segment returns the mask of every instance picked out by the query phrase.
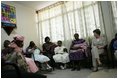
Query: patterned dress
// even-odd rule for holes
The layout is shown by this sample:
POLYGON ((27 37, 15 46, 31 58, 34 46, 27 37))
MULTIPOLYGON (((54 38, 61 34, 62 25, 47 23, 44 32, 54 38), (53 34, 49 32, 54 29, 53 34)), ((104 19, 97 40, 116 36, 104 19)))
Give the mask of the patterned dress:
POLYGON ((87 45, 84 39, 80 39, 72 41, 72 45, 70 49, 70 52, 69 56, 70 60, 82 60, 86 58, 86 53, 87 45), (72 50, 72 48, 73 48, 73 49, 72 50))
POLYGON ((37 72, 39 70, 34 61, 30 58, 24 57, 24 54, 23 56, 21 52, 14 52, 10 54, 9 55, 7 58, 7 62, 12 62, 17 64, 21 70, 33 73, 37 72))

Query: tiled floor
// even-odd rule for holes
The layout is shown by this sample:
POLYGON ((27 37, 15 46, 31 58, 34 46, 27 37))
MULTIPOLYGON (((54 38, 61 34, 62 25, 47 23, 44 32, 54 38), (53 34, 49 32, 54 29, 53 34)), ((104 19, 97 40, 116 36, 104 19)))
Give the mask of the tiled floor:
POLYGON ((89 69, 82 69, 79 71, 72 71, 69 69, 62 70, 56 69, 56 70, 46 74, 48 78, 116 78, 117 76, 117 69, 101 69, 97 72, 93 72, 89 69))

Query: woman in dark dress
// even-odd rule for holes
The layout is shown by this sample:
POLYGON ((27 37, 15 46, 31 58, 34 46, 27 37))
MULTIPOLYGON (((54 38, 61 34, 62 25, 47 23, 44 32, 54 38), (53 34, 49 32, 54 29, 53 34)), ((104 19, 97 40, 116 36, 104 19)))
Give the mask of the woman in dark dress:
POLYGON ((49 64, 52 68, 53 66, 53 70, 55 66, 55 60, 54 62, 53 56, 55 53, 54 54, 54 49, 56 46, 56 44, 55 44, 51 42, 50 43, 50 39, 51 38, 47 37, 45 38, 45 42, 42 47, 43 49, 43 54, 45 55, 50 59, 49 64))

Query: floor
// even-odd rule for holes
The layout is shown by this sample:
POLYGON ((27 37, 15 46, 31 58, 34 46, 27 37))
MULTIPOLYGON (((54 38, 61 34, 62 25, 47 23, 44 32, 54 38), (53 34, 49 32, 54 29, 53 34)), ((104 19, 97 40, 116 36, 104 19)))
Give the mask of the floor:
POLYGON ((104 69, 106 68, 102 69, 104 68, 99 68, 99 71, 97 72, 93 72, 89 69, 82 69, 79 71, 71 71, 71 69, 67 69, 63 70, 56 69, 56 70, 46 74, 44 75, 47 75, 47 78, 117 78, 117 69, 116 68, 114 69, 104 69))

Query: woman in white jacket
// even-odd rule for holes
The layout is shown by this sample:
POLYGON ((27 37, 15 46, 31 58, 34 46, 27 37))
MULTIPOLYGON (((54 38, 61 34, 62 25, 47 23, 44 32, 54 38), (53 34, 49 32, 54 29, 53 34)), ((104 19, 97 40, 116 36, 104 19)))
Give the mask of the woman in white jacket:
POLYGON ((95 39, 94 37, 92 40, 92 51, 91 49, 92 55, 93 69, 94 72, 98 71, 98 65, 102 65, 102 63, 101 63, 99 55, 103 53, 104 53, 104 48, 106 45, 106 41, 104 37, 100 36, 101 31, 98 29, 96 29, 93 31, 95 39))

